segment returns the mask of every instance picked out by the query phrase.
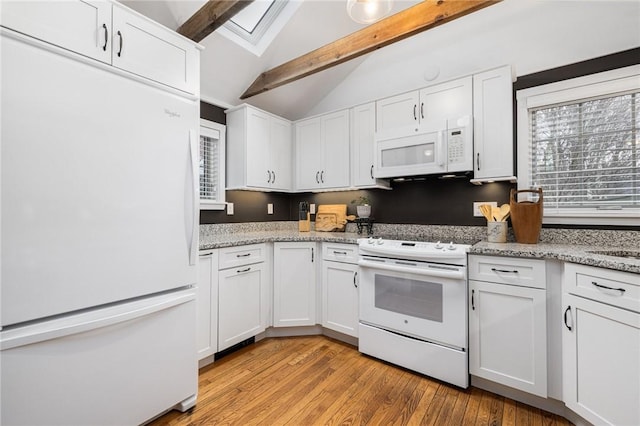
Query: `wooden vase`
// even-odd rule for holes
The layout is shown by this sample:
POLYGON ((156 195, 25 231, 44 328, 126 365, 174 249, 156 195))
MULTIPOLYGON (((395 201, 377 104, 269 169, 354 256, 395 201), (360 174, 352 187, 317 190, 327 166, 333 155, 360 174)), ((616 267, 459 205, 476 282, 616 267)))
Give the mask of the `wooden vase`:
POLYGON ((510 194, 510 214, 512 225, 517 243, 534 244, 538 243, 541 228, 543 211, 543 196, 542 189, 517 190, 511 189, 510 194), (517 202, 516 194, 525 192, 538 194, 539 198, 536 202, 528 201, 517 202))

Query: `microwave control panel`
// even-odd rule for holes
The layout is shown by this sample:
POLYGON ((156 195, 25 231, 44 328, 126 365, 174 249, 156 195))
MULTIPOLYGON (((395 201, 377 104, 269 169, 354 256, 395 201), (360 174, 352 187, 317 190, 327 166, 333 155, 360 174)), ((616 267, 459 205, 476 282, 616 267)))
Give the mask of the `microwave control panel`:
POLYGON ((464 129, 458 129, 449 131, 448 140, 448 163, 459 163, 464 162, 465 158, 465 146, 464 129))

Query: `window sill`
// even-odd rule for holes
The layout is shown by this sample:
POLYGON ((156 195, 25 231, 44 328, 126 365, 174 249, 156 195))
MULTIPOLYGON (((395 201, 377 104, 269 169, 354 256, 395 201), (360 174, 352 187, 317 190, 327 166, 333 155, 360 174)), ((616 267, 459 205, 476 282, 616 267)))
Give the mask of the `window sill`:
POLYGON ((590 211, 570 210, 563 212, 545 212, 543 218, 543 223, 546 224, 585 225, 607 225, 630 226, 636 226, 640 225, 640 209, 623 209, 625 210, 603 211, 590 211))
POLYGON ((226 208, 226 204, 227 203, 223 202, 201 201, 203 200, 200 201, 200 210, 225 210, 226 208))

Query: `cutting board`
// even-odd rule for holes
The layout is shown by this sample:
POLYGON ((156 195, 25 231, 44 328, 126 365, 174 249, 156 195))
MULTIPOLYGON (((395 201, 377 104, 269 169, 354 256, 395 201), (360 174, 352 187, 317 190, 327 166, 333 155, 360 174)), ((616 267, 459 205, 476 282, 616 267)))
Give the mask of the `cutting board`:
POLYGON ((319 205, 316 214, 316 225, 315 227, 316 231, 333 231, 344 232, 348 218, 347 215, 347 204, 336 204, 334 205, 319 205))

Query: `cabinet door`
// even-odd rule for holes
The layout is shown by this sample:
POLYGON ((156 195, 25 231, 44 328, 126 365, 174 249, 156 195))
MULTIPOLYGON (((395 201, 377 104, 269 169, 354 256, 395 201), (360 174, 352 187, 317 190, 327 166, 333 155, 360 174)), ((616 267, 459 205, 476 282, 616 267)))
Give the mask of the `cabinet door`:
POLYGON ((218 350, 221 351, 235 344, 261 333, 265 330, 263 316, 261 298, 264 291, 264 286, 267 285, 264 263, 247 265, 219 271, 219 289, 218 350))
POLYGON ((421 122, 430 122, 451 119, 456 119, 465 116, 471 117, 473 113, 472 108, 473 103, 472 98, 473 93, 472 86, 472 76, 463 78, 428 87, 420 90, 418 113, 421 122))
POLYGON ((291 124, 287 121, 271 117, 270 136, 270 151, 269 155, 270 161, 270 169, 272 173, 271 180, 271 188, 281 190, 292 190, 292 175, 291 171, 292 165, 292 157, 291 124))
POLYGON ((214 251, 206 254, 201 254, 199 258, 199 271, 197 293, 196 299, 197 303, 197 349, 198 359, 202 359, 217 352, 218 342, 218 275, 217 271, 218 265, 218 253, 215 249, 214 251))
POLYGON ((349 110, 343 110, 338 112, 326 115, 322 117, 322 133, 323 165, 320 176, 321 186, 325 188, 333 188, 348 187, 350 178, 349 115, 349 110))
POLYGON ((246 157, 246 185, 250 187, 267 188, 271 187, 271 173, 268 165, 270 156, 271 118, 267 113, 251 108, 246 108, 246 149, 245 153, 246 157))
POLYGON ((419 92, 415 91, 401 94, 376 101, 376 118, 377 124, 376 131, 386 133, 386 132, 404 128, 418 127, 419 121, 419 113, 418 109, 419 103, 419 92))
POLYGON ((274 280, 273 284, 274 292, 274 327, 316 325, 316 243, 293 243, 274 243, 274 280))
POLYGON ((0 25, 55 45, 101 61, 107 63, 111 63, 111 42, 112 38, 111 27, 111 3, 106 1, 78 0, 65 1, 3 1, 1 6, 0 25))
POLYGON ((513 176, 513 98, 512 89, 511 70, 509 66, 473 75, 474 135, 474 179, 506 177, 513 176))
POLYGON ((352 336, 358 337, 358 279, 357 275, 358 265, 328 261, 323 264, 322 284, 323 296, 323 326, 330 329, 352 336))
POLYGON ((199 94, 199 52, 192 42, 156 23, 148 20, 114 4, 113 8, 112 61, 113 65, 119 68, 191 94, 199 94))
POLYGON ((296 146, 296 188, 299 190, 311 190, 320 188, 320 174, 322 167, 321 123, 321 118, 315 118, 296 123, 296 138, 295 142, 296 146))
POLYGON ((376 180, 373 176, 374 164, 375 122, 376 124, 375 109, 375 103, 362 105, 352 108, 351 123, 352 171, 351 175, 352 181, 352 185, 358 187, 371 186, 376 184, 376 180))
POLYGON ((563 333, 563 399, 567 407, 594 424, 633 425, 640 425, 640 323, 640 314, 567 294, 563 296, 565 311, 565 325, 563 333))
POLYGON ((469 352, 470 374, 477 376, 543 397, 547 396, 546 339, 546 290, 481 282, 469 280, 470 301, 469 320, 469 352))

